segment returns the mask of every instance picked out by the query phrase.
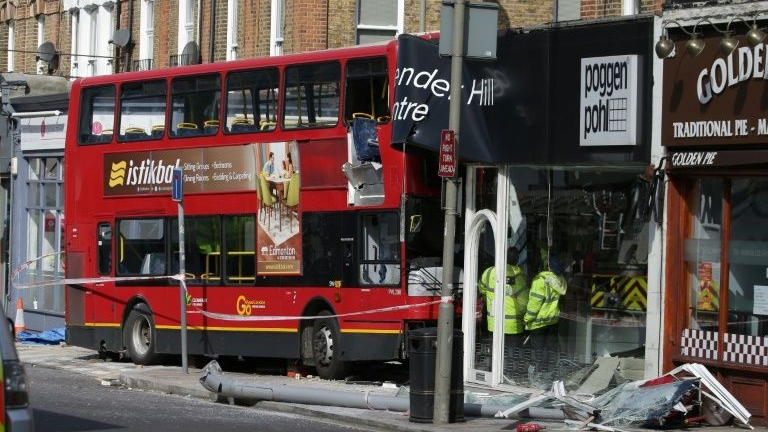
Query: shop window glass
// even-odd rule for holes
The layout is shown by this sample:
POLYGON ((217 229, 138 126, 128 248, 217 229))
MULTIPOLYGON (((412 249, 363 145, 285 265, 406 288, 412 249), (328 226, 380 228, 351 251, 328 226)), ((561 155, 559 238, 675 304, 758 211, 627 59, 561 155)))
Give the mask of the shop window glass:
MULTIPOLYGON (((507 262, 505 289, 520 299, 518 283, 526 284, 530 295, 513 308, 503 304, 504 332, 513 335, 517 325, 510 322, 512 317, 531 308, 533 316, 525 322, 529 326, 519 342, 507 337, 494 339, 487 323, 489 303, 480 301, 485 313, 476 323, 474 370, 487 372, 493 356, 490 345, 504 339, 503 383, 536 387, 550 385, 553 379, 568 380, 600 357, 641 358, 644 354, 648 284, 647 276, 649 224, 641 218, 643 201, 641 192, 648 184, 641 177, 644 167, 628 167, 622 170, 578 169, 536 169, 514 167, 503 170, 477 168, 474 189, 474 209, 497 212, 506 199, 506 231, 496 232, 500 239, 495 239, 489 223, 483 222, 476 245, 464 245, 476 249, 478 286, 484 271, 495 262, 496 243, 501 241, 508 255, 515 254, 518 258, 507 262), (542 285, 561 292, 559 296, 551 296, 544 312, 540 316, 531 298, 542 299, 542 285), (558 279, 550 285, 542 282, 551 269, 558 279), (541 332, 530 331, 547 327, 547 344, 542 344, 541 332), (535 318, 541 326, 532 325, 535 318)), ((502 291, 494 289, 495 298, 502 291)))
POLYGON ((768 179, 745 178, 733 180, 731 195, 730 228, 731 237, 728 246, 729 275, 728 290, 728 322, 727 333, 741 335, 764 336, 768 333, 768 275, 765 271, 768 267, 768 231, 756 228, 764 226, 768 213, 768 179))
MULTIPOLYGON (((25 160, 27 176, 26 189, 27 194, 26 255, 30 263, 25 282, 48 281, 62 278, 64 270, 62 256, 56 252, 62 251, 63 228, 64 224, 61 169, 62 157, 31 157, 25 160)), ((21 292, 21 297, 36 309, 63 313, 64 305, 63 290, 46 287, 37 287, 21 292)))
MULTIPOLYGON (((688 284, 689 307, 690 313, 687 328, 694 331, 717 332, 720 289, 722 209, 723 191, 721 179, 710 179, 697 181, 691 194, 692 224, 689 235, 684 244, 684 253, 688 284)), ((699 335, 689 332, 687 338, 694 339, 699 335)), ((713 334, 709 334, 709 338, 716 338, 713 334)), ((684 354, 687 348, 684 340, 684 354)))

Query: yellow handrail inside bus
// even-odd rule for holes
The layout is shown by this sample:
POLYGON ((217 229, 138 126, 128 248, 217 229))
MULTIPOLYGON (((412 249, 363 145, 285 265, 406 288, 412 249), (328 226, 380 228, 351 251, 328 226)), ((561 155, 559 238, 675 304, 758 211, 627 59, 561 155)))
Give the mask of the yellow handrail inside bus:
POLYGON ((182 123, 177 124, 177 129, 198 129, 198 128, 197 124, 193 123, 184 122, 182 123))
POLYGON ((237 118, 232 121, 232 125, 253 125, 254 123, 252 119, 242 118, 237 118))
POLYGON ((260 122, 260 130, 270 130, 275 128, 276 123, 274 122, 264 120, 260 122))

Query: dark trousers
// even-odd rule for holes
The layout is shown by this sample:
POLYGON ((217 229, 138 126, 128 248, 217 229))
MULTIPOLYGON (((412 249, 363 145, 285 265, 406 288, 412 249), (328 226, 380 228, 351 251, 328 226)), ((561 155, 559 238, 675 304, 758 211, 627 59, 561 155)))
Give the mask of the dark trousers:
POLYGON ((504 366, 505 375, 510 378, 516 381, 520 380, 526 373, 528 363, 524 354, 524 345, 526 334, 522 333, 517 334, 505 334, 504 339, 504 349, 505 353, 504 366))
POLYGON ((532 351, 533 357, 537 370, 546 371, 554 370, 555 363, 558 359, 559 353, 558 323, 551 325, 536 329, 530 331, 530 347, 532 351))

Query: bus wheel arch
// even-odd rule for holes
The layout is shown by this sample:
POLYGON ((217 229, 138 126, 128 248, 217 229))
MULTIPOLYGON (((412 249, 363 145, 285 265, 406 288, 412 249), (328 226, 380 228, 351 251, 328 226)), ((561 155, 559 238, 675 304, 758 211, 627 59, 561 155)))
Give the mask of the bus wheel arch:
POLYGON ((156 330, 153 315, 149 307, 146 303, 140 302, 126 309, 127 315, 124 320, 123 331, 123 338, 127 353, 133 363, 143 365, 151 364, 157 360, 158 356, 156 349, 156 330))

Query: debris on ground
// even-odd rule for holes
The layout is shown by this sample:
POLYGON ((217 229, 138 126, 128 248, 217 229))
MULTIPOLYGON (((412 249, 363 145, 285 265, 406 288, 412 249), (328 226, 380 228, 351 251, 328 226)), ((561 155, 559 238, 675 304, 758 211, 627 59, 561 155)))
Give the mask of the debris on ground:
POLYGON ((532 393, 524 400, 516 399, 511 407, 497 413, 495 417, 514 418, 535 418, 536 414, 542 415, 539 420, 554 419, 558 416, 551 412, 552 408, 559 409, 565 417, 564 422, 569 426, 615 432, 628 428, 680 428, 695 423, 722 426, 732 421, 737 425, 753 429, 749 424, 750 413, 709 372, 702 364, 685 364, 657 378, 646 380, 625 381, 615 386, 619 380, 615 375, 631 376, 631 374, 620 374, 621 362, 615 357, 599 358, 582 379, 575 391, 567 392, 563 381, 554 381, 550 391, 532 393))

